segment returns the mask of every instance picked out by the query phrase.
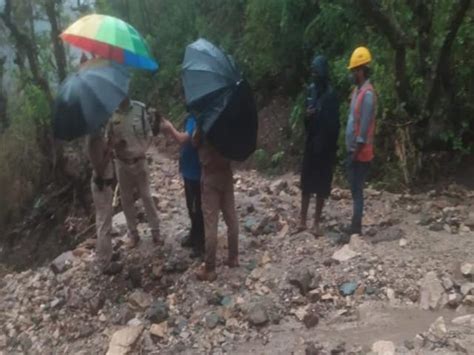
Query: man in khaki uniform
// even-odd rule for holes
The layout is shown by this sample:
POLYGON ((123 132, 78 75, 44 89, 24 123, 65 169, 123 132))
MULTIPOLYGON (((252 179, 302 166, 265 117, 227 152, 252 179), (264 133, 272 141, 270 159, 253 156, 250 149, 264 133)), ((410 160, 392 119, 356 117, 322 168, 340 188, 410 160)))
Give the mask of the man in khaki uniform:
POLYGON ((114 174, 110 148, 105 140, 103 132, 102 131, 87 137, 87 151, 93 169, 91 181, 91 188, 96 215, 96 227, 97 239, 96 248, 98 264, 103 273, 108 274, 114 274, 121 271, 122 265, 116 262, 112 262, 112 248, 111 235, 112 225, 111 227, 113 208, 112 206, 113 194, 112 184, 113 185, 114 174))
POLYGON ((205 264, 196 274, 197 278, 202 281, 214 281, 217 277, 215 270, 216 264, 216 257, 218 226, 219 211, 222 211, 224 220, 228 229, 228 259, 226 263, 229 267, 235 267, 239 266, 238 257, 238 238, 239 232, 238 221, 235 206, 232 166, 229 160, 225 158, 211 146, 206 141, 199 147, 199 155, 202 167, 202 206, 205 229, 205 264))
POLYGON ((136 188, 142 200, 150 227, 153 240, 157 244, 161 243, 160 237, 158 213, 151 195, 149 179, 149 171, 146 156, 146 152, 151 144, 152 132, 145 105, 139 102, 126 98, 121 104, 118 109, 114 114, 109 125, 109 133, 114 149, 116 160, 115 160, 117 176, 120 188, 122 207, 126 218, 131 247, 135 247, 138 243, 140 238, 137 228, 135 203, 134 196, 134 191, 136 188))

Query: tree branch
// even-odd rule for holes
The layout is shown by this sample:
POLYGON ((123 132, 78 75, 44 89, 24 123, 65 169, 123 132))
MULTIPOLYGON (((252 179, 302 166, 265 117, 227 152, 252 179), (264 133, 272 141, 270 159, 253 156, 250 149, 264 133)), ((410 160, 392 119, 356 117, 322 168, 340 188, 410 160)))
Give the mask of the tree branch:
POLYGON ((385 35, 391 44, 394 49, 401 47, 414 45, 414 40, 407 35, 401 28, 397 21, 383 10, 378 2, 373 0, 359 0, 359 3, 364 11, 381 32, 385 35))
POLYGON ((390 43, 395 52, 395 76, 396 80, 395 85, 395 89, 401 105, 401 111, 416 115, 416 105, 412 104, 412 100, 409 94, 411 92, 409 82, 406 77, 406 50, 407 46, 413 46, 413 40, 407 36, 395 19, 382 9, 379 3, 373 0, 360 0, 359 3, 370 21, 383 33, 390 43))
POLYGON ((61 82, 66 78, 66 70, 67 64, 65 51, 63 43, 59 36, 61 31, 58 22, 58 11, 56 10, 57 0, 46 0, 44 4, 47 16, 51 26, 51 30, 50 34, 53 45, 56 64, 56 68, 58 77, 61 82))
POLYGON ((51 102, 52 100, 48 82, 42 77, 37 57, 37 51, 35 43, 24 33, 20 30, 12 18, 12 0, 5 0, 4 12, 0 14, 0 19, 2 19, 5 25, 9 30, 21 52, 25 53, 28 60, 29 66, 35 83, 42 88, 51 102))
POLYGON ((429 91, 425 105, 425 114, 426 119, 429 119, 433 112, 440 93, 440 90, 443 76, 449 75, 449 71, 451 54, 451 50, 458 31, 469 8, 472 0, 458 0, 453 5, 452 15, 448 23, 447 32, 440 50, 434 72, 434 76, 429 91))

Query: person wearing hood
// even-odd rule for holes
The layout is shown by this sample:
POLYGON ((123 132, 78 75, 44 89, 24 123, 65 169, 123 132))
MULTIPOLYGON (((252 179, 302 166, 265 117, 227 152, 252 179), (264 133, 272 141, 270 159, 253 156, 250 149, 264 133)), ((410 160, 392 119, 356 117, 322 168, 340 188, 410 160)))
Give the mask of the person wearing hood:
POLYGON ((299 231, 307 229, 307 215, 311 196, 316 194, 316 206, 312 231, 316 237, 322 235, 320 223, 325 201, 330 195, 334 167, 338 145, 338 139, 340 126, 339 117, 339 103, 335 92, 330 84, 329 77, 329 66, 325 57, 320 55, 315 57, 311 64, 312 82, 308 88, 306 107, 305 131, 306 135, 304 154, 301 175, 301 187, 302 195, 299 231))

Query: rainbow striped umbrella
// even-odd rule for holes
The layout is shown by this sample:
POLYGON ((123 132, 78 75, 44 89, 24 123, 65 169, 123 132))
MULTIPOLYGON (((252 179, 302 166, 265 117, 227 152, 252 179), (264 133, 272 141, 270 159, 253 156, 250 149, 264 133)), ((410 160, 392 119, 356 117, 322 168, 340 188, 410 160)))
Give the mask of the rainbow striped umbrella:
POLYGON ((71 25, 61 34, 61 38, 74 46, 102 57, 132 67, 154 71, 158 69, 158 64, 151 56, 148 48, 143 38, 135 28, 129 24, 115 17, 105 15, 93 14, 81 18, 71 25))

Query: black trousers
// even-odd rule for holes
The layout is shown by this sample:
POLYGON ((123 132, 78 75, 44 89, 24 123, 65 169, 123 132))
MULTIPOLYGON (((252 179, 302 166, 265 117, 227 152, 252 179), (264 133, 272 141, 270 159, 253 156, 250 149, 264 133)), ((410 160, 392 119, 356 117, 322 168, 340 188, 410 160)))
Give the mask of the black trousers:
POLYGON ((205 251, 205 239, 204 226, 203 215, 201 205, 201 182, 199 181, 184 179, 184 186, 185 190, 186 202, 191 223, 191 227, 190 236, 193 248, 201 251, 205 251))

